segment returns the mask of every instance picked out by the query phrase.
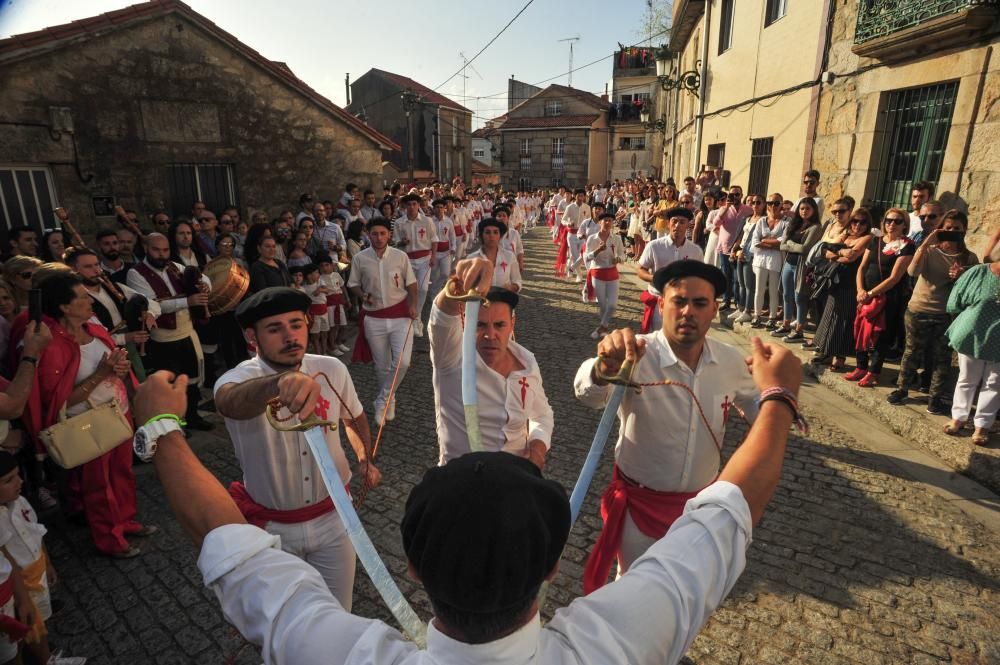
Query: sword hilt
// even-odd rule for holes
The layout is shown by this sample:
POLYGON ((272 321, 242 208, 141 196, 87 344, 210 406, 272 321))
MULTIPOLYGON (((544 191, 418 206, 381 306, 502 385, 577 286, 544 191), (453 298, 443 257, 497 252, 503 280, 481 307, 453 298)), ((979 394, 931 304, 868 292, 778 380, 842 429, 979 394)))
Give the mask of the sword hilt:
POLYGON ((612 374, 605 373, 603 369, 603 365, 607 360, 607 355, 599 354, 594 367, 595 376, 602 381, 613 384, 627 386, 625 387, 635 388, 637 392, 641 392, 642 386, 632 381, 632 377, 635 367, 635 361, 630 359, 624 360, 616 373, 612 374))
POLYGON ((488 307, 490 302, 486 297, 480 294, 478 290, 471 288, 464 294, 452 292, 456 282, 449 281, 446 285, 444 292, 446 298, 453 300, 465 302, 474 301, 479 301, 483 307, 488 307))
POLYGON ((280 417, 279 412, 285 405, 275 398, 268 402, 265 412, 266 417, 269 423, 274 429, 284 432, 292 431, 297 432, 303 432, 314 427, 328 427, 331 429, 336 429, 338 425, 336 420, 332 421, 322 419, 314 413, 301 420, 296 424, 287 425, 282 424, 291 419, 291 415, 284 418, 280 417))

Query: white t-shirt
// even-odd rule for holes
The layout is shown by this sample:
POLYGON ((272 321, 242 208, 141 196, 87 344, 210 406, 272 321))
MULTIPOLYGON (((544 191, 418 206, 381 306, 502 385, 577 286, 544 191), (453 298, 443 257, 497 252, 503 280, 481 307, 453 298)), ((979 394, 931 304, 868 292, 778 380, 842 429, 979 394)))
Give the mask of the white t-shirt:
MULTIPOLYGON (((404 217, 398 220, 394 225, 393 233, 394 241, 406 252, 414 252, 432 250, 437 240, 436 226, 427 216, 419 215, 415 221, 404 217)), ((412 260, 430 260, 428 256, 412 260)))
MULTIPOLYGON (((94 406, 102 404, 116 398, 124 412, 129 412, 129 402, 127 392, 124 384, 116 375, 112 374, 99 383, 89 394, 88 399, 71 406, 67 406, 67 416, 71 417, 82 413, 94 406)), ((92 376, 99 366, 105 354, 113 353, 101 340, 94 338, 89 343, 80 345, 81 358, 74 384, 78 384, 92 376)))
MULTIPOLYGON (((498 248, 496 261, 494 264, 494 277, 491 285, 495 286, 510 289, 512 285, 517 285, 519 290, 522 286, 522 280, 520 270, 515 255, 509 251, 501 247, 498 248)), ((487 258, 480 249, 470 254, 468 258, 487 258)))
MULTIPOLYGON (((280 432, 271 427, 263 414, 246 420, 224 419, 244 476, 244 485, 254 501, 270 509, 293 510, 312 505, 325 499, 329 494, 303 432, 280 432)), ((322 419, 349 419, 355 416, 366 417, 347 369, 337 358, 306 354, 298 371, 311 376, 321 371, 328 376, 336 390, 336 394, 322 377, 318 378, 321 394, 315 412, 322 419), (338 393, 347 405, 341 404, 338 393)), ((225 385, 273 375, 278 373, 258 356, 241 363, 220 377, 214 388, 214 395, 225 385)), ((326 430, 325 437, 342 482, 347 484, 352 476, 343 448, 340 436, 341 426, 335 431, 326 430)), ((293 416, 291 423, 298 422, 293 416)))
POLYGON ((348 282, 348 287, 360 287, 363 293, 372 297, 371 303, 362 305, 366 310, 380 310, 397 304, 406 298, 408 294, 405 286, 417 282, 407 253, 393 247, 386 247, 383 255, 380 259, 373 248, 368 248, 356 254, 352 261, 352 268, 348 282))
POLYGON ((18 496, 13 502, 0 507, 0 546, 5 547, 7 551, 22 568, 34 563, 41 555, 43 547, 43 537, 47 531, 45 526, 39 523, 35 512, 28 501, 22 496, 18 496))
MULTIPOLYGON (((675 245, 671 236, 666 236, 647 243, 639 259, 639 265, 653 273, 675 261, 687 259, 703 261, 703 253, 700 247, 691 241, 687 241, 681 246, 675 245)), ((657 296, 661 294, 650 284, 646 287, 649 293, 657 296)))

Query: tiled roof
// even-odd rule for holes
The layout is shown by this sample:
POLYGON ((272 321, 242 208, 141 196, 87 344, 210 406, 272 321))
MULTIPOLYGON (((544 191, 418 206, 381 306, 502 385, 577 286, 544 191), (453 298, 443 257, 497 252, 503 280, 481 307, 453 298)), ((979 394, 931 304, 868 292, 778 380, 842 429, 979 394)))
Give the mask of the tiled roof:
POLYGON ((475 138, 481 138, 485 139, 497 134, 497 128, 483 127, 472 132, 472 136, 475 138))
POLYGON ((110 12, 33 32, 16 35, 0 41, 0 63, 49 51, 61 42, 95 37, 127 25, 176 13, 195 23, 276 77, 282 80, 347 124, 369 136, 372 140, 391 150, 402 149, 392 139, 369 127, 322 95, 296 76, 285 64, 271 61, 179 0, 152 0, 110 12))
POLYGON ((478 160, 473 157, 471 164, 471 169, 473 173, 496 173, 497 169, 478 160))
POLYGON ((589 127, 601 116, 597 115, 560 115, 562 116, 544 117, 514 117, 507 120, 499 129, 501 131, 516 129, 537 128, 558 127, 589 127))
POLYGON ((420 94, 424 101, 441 106, 469 113, 473 113, 469 109, 441 94, 408 77, 383 70, 372 68, 369 72, 388 80, 403 88, 414 92, 420 94))
POLYGON ((557 84, 550 84, 543 92, 550 90, 557 92, 560 96, 572 96, 591 104, 597 109, 606 110, 608 107, 608 102, 604 100, 600 97, 589 92, 557 84))

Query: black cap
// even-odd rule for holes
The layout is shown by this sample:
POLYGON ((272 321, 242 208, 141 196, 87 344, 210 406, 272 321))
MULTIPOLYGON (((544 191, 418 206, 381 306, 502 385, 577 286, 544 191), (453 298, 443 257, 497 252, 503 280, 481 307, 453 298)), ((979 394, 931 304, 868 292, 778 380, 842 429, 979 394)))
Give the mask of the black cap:
POLYGON ((515 607, 537 592, 540 585, 559 560, 569 532, 570 510, 565 491, 559 483, 544 479, 536 466, 526 459, 503 452, 478 452, 454 459, 444 466, 430 469, 408 497, 401 526, 404 551, 431 598, 467 613, 491 613, 515 607))
POLYGON ((509 207, 505 205, 495 205, 492 210, 492 214, 495 215, 500 212, 504 212, 509 216, 511 215, 511 211, 509 207))
POLYGON ((482 238, 484 229, 490 226, 497 227, 500 231, 500 236, 502 237, 506 235, 508 229, 506 224, 492 217, 487 217, 480 221, 477 227, 477 233, 478 237, 482 238))
POLYGON ((304 293, 290 287, 268 287, 252 295, 239 304, 235 312, 235 316, 241 328, 245 329, 251 327, 259 320, 280 314, 296 311, 307 312, 311 304, 311 298, 304 293))
POLYGON ((330 254, 325 252, 319 252, 313 256, 313 261, 317 266, 324 263, 334 263, 333 259, 332 259, 330 254))
POLYGON ((443 197, 445 198, 441 198, 435 199, 432 203, 432 207, 435 207, 439 205, 444 206, 448 205, 447 204, 447 197, 443 197))
POLYGON ((683 259, 671 263, 655 272, 652 281, 653 288, 662 293, 663 286, 677 279, 689 277, 695 277, 703 279, 713 285, 716 297, 727 290, 727 281, 721 270, 704 262, 690 259, 683 259))

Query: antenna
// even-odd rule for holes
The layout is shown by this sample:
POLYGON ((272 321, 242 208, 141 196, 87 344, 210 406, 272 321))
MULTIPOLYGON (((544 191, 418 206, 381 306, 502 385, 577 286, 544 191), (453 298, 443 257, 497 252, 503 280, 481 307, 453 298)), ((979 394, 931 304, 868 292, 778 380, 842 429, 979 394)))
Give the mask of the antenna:
MULTIPOLYGON (((468 78, 465 73, 467 67, 472 69, 479 79, 483 78, 473 65, 471 65, 468 59, 463 52, 458 53, 463 60, 462 76, 463 80, 463 104, 467 103, 468 99, 466 91, 466 82, 468 78)), ((477 110, 478 108, 478 98, 477 100, 477 110)))
POLYGON ((569 56, 568 77, 567 86, 572 88, 573 54, 573 45, 575 41, 579 41, 581 39, 579 35, 574 37, 557 40, 559 42, 569 42, 569 56))

